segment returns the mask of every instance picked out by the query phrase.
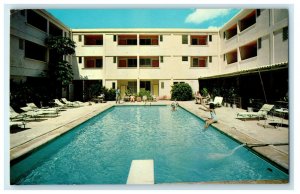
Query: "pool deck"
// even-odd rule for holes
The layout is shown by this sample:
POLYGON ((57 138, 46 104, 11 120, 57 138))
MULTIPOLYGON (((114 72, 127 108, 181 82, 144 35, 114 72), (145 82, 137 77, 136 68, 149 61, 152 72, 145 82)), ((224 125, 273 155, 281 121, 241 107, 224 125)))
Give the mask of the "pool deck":
MULTIPOLYGON (((267 120, 256 120, 242 121, 236 118, 236 114, 239 112, 245 112, 246 110, 236 108, 236 109, 227 107, 216 108, 216 113, 218 117, 218 122, 212 125, 224 133, 243 143, 247 143, 249 147, 277 164, 289 170, 289 128, 280 126, 276 128, 267 124, 272 122, 288 124, 288 120, 283 120, 277 117, 269 116, 267 120)), ((46 118, 41 120, 28 122, 25 129, 10 132, 10 160, 15 159, 27 153, 41 145, 59 136, 85 121, 115 105, 116 105, 114 101, 104 103, 94 103, 89 106, 87 102, 83 107, 75 108, 70 108, 60 112, 59 116, 57 117, 46 118)), ((210 113, 198 108, 203 106, 194 103, 194 101, 187 101, 183 102, 178 102, 181 107, 189 111, 195 115, 203 119, 208 118, 210 113)), ((157 102, 152 102, 151 105, 170 105, 172 101, 159 101, 157 102)), ((128 105, 144 105, 144 103, 135 103, 126 102, 117 105, 117 106, 128 105)), ((149 101, 146 105, 150 105, 149 101)))

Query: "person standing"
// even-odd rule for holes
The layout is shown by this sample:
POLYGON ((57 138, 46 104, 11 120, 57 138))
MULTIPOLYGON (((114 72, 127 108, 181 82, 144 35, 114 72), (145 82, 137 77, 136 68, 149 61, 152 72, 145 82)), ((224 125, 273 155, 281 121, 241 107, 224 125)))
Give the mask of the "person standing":
POLYGON ((119 103, 120 105, 120 89, 117 89, 116 92, 116 104, 119 103))

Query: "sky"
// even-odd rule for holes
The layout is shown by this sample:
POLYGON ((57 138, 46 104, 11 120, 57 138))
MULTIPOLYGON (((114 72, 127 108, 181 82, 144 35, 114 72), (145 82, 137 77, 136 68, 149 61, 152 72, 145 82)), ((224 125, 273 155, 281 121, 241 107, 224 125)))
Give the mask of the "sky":
POLYGON ((239 9, 168 9, 164 8, 156 9, 128 9, 122 9, 46 9, 49 12, 67 26, 74 29, 79 28, 195 28, 200 29, 217 28, 222 26, 241 10, 239 9))

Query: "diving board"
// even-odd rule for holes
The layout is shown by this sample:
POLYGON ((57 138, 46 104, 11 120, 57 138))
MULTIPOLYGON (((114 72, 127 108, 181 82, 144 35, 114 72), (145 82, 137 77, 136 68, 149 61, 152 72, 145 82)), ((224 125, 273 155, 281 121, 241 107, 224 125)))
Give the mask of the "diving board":
POLYGON ((129 174, 127 180, 127 184, 154 184, 154 161, 152 160, 132 160, 130 169, 129 174))

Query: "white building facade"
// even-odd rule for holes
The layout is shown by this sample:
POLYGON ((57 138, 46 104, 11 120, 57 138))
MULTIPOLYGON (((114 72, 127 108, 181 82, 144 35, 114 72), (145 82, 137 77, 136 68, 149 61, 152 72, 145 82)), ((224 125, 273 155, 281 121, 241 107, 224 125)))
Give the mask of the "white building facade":
POLYGON ((128 89, 137 94, 143 88, 150 91, 154 95, 163 98, 169 99, 172 85, 182 82, 188 83, 196 93, 199 89, 199 78, 211 77, 276 64, 285 63, 288 67, 288 9, 247 9, 240 12, 220 29, 70 29, 46 11, 42 10, 25 10, 12 12, 11 16, 10 49, 10 75, 13 80, 25 80, 32 77, 40 77, 42 72, 48 68, 49 52, 45 45, 45 38, 50 35, 58 35, 70 37, 76 44, 75 55, 68 59, 72 65, 74 76, 74 82, 69 88, 69 98, 74 100, 74 96, 82 95, 83 91, 92 83, 98 83, 107 88, 120 88, 122 97, 128 89))

